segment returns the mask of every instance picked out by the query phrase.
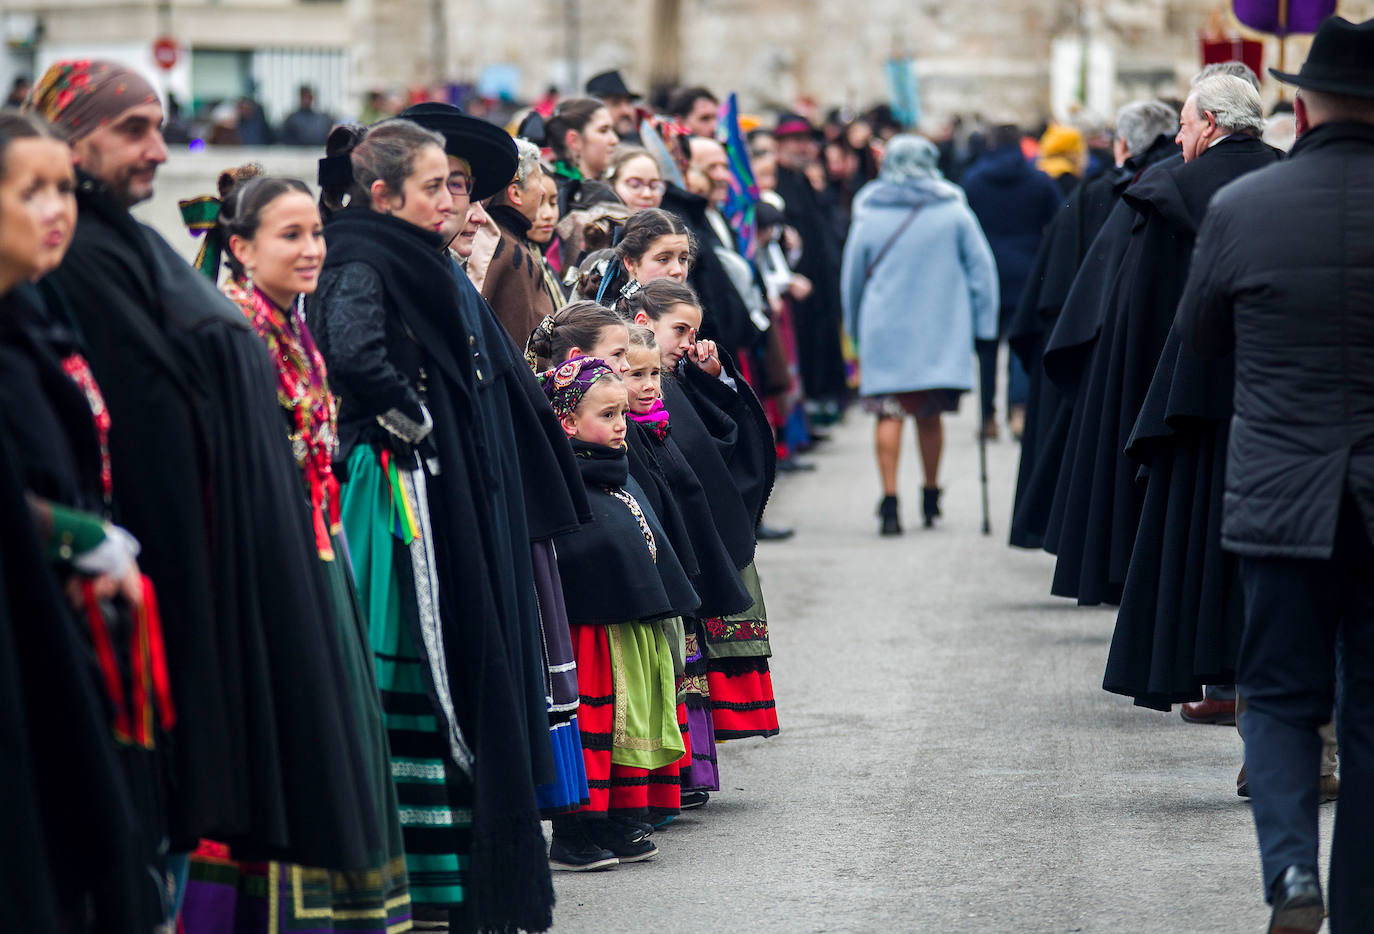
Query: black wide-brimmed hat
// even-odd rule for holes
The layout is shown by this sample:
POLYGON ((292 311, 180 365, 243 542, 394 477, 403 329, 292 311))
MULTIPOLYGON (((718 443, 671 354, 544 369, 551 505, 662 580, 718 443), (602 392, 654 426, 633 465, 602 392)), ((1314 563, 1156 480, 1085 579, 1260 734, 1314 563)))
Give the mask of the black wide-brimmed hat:
POLYGON ((622 97, 634 100, 641 99, 643 95, 629 90, 618 70, 611 70, 592 76, 587 82, 585 87, 587 95, 603 99, 614 97, 622 97))
POLYGON ((469 163, 473 177, 472 201, 482 200, 498 192, 511 182, 515 175, 518 163, 518 153, 513 139, 505 130, 478 118, 465 114, 460 108, 440 102, 425 102, 408 107, 400 116, 444 136, 446 153, 464 159, 469 163))
POLYGON ((1364 98, 1374 98, 1374 19, 1355 25, 1339 16, 1331 16, 1324 20, 1315 35, 1307 58, 1297 74, 1285 73, 1270 67, 1269 72, 1280 81, 1315 91, 1364 98))

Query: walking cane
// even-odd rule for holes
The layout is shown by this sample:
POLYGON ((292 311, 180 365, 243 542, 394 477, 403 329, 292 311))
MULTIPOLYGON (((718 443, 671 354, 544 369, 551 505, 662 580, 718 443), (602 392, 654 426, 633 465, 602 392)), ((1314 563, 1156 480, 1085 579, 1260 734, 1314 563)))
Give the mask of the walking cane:
POLYGON ((982 511, 982 535, 991 536, 989 494, 989 485, 987 461, 987 440, 984 428, 982 415, 985 410, 983 403, 983 386, 981 376, 978 380, 978 408, 979 416, 977 433, 979 452, 982 511))

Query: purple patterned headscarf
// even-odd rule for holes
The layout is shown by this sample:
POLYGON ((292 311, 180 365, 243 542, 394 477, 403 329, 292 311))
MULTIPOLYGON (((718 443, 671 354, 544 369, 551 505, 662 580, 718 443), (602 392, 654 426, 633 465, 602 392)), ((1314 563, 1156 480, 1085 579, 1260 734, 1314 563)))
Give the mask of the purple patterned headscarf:
POLYGON ((587 356, 572 357, 558 366, 538 375, 538 379, 556 414, 560 418, 572 414, 595 383, 604 378, 617 378, 614 370, 603 359, 587 356))

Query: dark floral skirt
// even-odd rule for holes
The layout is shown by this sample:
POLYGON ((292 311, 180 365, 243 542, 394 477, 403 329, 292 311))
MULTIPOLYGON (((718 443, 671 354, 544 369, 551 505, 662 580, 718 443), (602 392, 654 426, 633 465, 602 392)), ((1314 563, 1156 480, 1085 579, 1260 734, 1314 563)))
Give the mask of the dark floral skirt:
POLYGON ((926 390, 865 396, 861 400, 864 410, 882 419, 903 419, 907 416, 923 419, 944 413, 957 411, 963 390, 937 388, 926 390))

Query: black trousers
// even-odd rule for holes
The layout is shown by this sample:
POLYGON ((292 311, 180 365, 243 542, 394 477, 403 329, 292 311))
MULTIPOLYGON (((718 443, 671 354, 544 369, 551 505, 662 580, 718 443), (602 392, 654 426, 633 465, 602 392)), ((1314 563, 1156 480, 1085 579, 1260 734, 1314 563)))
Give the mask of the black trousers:
POLYGON ((1245 600, 1245 626, 1238 661, 1237 686, 1247 705, 1242 717, 1246 767, 1262 861, 1266 898, 1280 873, 1293 864, 1318 869, 1318 795, 1321 742, 1317 729, 1330 718, 1336 695, 1337 663, 1336 642, 1341 639, 1341 708, 1337 715, 1342 780, 1333 840, 1328 900, 1332 933, 1367 931, 1374 914, 1374 731, 1374 548, 1352 499, 1343 506, 1334 552, 1330 560, 1242 557, 1240 564, 1245 600))

